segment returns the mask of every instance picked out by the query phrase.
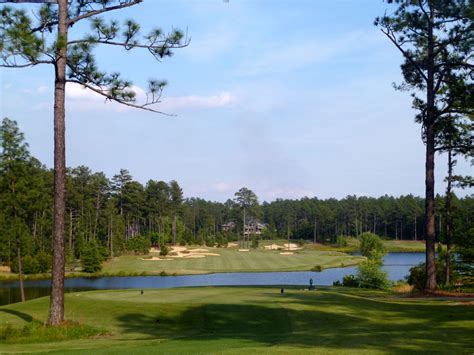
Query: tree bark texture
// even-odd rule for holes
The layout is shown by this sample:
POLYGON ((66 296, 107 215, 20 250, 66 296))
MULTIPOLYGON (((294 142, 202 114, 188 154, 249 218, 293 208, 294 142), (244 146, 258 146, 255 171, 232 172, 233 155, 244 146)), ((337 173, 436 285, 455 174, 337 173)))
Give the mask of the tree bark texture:
POLYGON ((52 281, 48 325, 60 325, 64 320, 64 286, 65 264, 64 231, 65 205, 65 182, 66 178, 65 147, 65 95, 66 73, 67 51, 67 37, 68 27, 67 0, 58 0, 59 21, 58 26, 58 41, 56 53, 55 74, 54 109, 54 208, 53 241, 52 281))

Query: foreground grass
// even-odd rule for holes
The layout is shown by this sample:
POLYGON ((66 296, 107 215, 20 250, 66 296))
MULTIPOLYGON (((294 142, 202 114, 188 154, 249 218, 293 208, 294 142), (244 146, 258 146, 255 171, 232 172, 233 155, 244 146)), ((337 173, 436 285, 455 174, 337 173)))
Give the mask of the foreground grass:
MULTIPOLYGON (((50 351, 78 353, 166 353, 171 352, 268 353, 272 352, 293 353, 391 353, 395 352, 456 353, 472 353, 474 349, 474 308, 462 302, 396 298, 392 293, 339 288, 321 288, 314 292, 288 288, 282 295, 279 288, 263 288, 224 287, 220 288, 195 288, 146 290, 142 296, 138 290, 98 291, 67 294, 66 299, 67 319, 107 329, 108 335, 91 339, 71 340, 52 343, 22 344, 0 344, 0 352, 17 352, 50 351)), ((13 327, 22 327, 34 318, 44 322, 46 318, 49 298, 41 298, 24 303, 0 307, 0 327, 9 324, 13 327)))
POLYGON ((74 322, 65 322, 60 326, 55 327, 49 326, 35 319, 30 319, 32 320, 22 327, 14 327, 8 323, 2 328, 0 328, 0 342, 8 344, 21 344, 32 343, 53 342, 76 339, 89 338, 106 334, 105 330, 96 328, 91 326, 74 322))

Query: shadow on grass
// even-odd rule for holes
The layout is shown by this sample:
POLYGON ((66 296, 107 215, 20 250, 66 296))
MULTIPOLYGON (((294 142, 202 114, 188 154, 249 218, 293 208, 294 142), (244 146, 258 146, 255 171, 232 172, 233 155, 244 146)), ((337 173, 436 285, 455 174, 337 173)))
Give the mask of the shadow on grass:
POLYGON ((140 334, 147 338, 179 338, 179 341, 225 341, 231 339, 257 342, 263 346, 285 345, 306 348, 317 347, 336 350, 367 349, 396 352, 408 351, 435 352, 472 352, 474 345, 470 337, 473 330, 473 325, 460 324, 461 321, 472 321, 474 312, 467 306, 442 306, 426 304, 402 304, 383 302, 331 292, 308 294, 297 292, 290 292, 283 295, 275 295, 275 302, 243 304, 210 304, 188 305, 177 312, 171 304, 152 307, 148 314, 132 313, 118 317, 119 324, 125 332, 140 334))
POLYGON ((27 322, 31 322, 33 319, 31 315, 18 311, 10 309, 0 309, 0 312, 7 313, 18 317, 27 322))

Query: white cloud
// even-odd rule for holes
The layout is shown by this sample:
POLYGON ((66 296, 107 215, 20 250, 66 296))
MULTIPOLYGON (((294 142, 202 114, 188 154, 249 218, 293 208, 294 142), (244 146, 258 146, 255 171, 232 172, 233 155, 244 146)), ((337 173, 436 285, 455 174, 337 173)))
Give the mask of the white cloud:
MULTIPOLYGON (((228 106, 234 103, 237 99, 235 95, 224 91, 219 94, 206 96, 204 95, 195 95, 168 97, 163 98, 161 102, 153 107, 160 111, 170 113, 178 113, 183 110, 189 110, 210 109, 228 106)), ((119 112, 134 109, 116 102, 111 102, 101 95, 96 93, 77 84, 68 83, 66 89, 67 107, 72 109, 84 111, 94 110, 110 110, 119 112)), ((146 102, 146 92, 141 88, 137 86, 132 87, 136 94, 136 104, 139 105, 146 102)))
POLYGON ((162 103, 160 107, 166 111, 202 109, 206 109, 223 107, 232 105, 237 101, 237 97, 231 93, 224 91, 219 94, 207 96, 197 95, 181 96, 164 98, 162 103))

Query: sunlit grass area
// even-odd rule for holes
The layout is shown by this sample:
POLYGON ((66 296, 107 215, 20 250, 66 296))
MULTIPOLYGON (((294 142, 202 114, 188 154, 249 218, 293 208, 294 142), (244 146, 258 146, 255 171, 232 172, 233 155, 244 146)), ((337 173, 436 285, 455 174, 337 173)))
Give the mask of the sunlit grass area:
POLYGON ((364 258, 334 251, 294 250, 290 255, 280 254, 286 250, 264 250, 263 248, 241 251, 237 248, 205 248, 219 256, 207 256, 203 258, 165 258, 170 260, 147 260, 142 256, 128 255, 119 257, 104 263, 103 274, 125 274, 134 273, 159 274, 163 271, 167 274, 192 274, 226 272, 249 272, 272 271, 308 271, 319 265, 322 269, 336 267, 355 265, 364 258))

